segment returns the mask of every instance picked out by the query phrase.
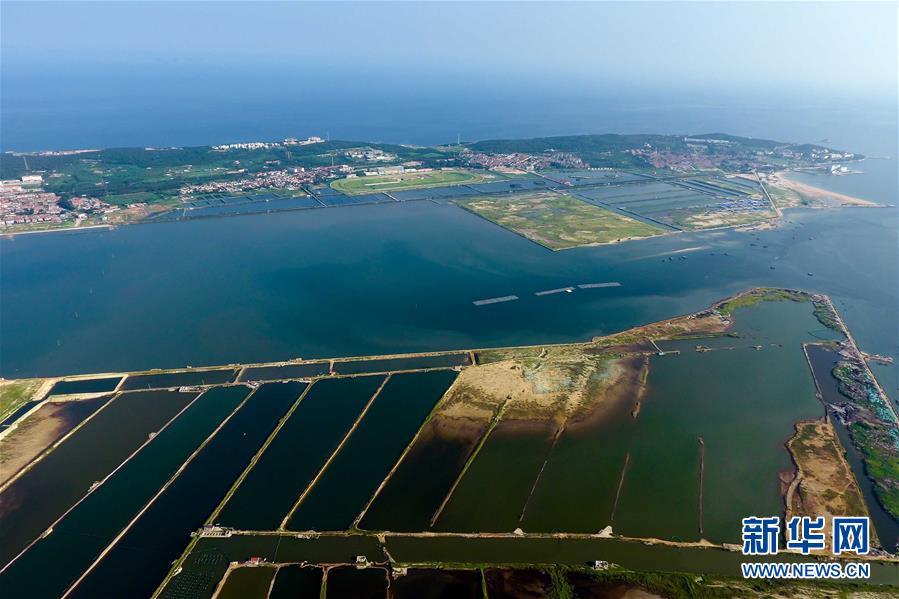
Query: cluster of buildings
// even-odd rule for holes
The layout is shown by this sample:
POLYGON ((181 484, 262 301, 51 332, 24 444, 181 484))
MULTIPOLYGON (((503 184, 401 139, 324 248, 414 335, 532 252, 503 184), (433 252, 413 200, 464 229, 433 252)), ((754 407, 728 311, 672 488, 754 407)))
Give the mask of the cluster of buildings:
POLYGON ((572 168, 586 168, 587 164, 576 154, 564 152, 551 151, 540 154, 514 153, 506 154, 490 154, 467 151, 463 151, 461 156, 468 164, 484 167, 490 169, 509 169, 523 171, 531 171, 553 167, 572 168))
POLYGON ((744 197, 728 199, 716 205, 714 210, 717 212, 744 213, 749 212, 768 212, 771 208, 770 203, 766 200, 759 196, 746 196, 744 197))
POLYGON ((42 179, 40 175, 26 175, 20 179, 0 181, 0 226, 5 227, 38 224, 58 224, 63 222, 83 219, 94 214, 103 214, 118 209, 96 198, 78 197, 63 201, 54 193, 44 191, 41 187, 42 179))
POLYGON ((384 162, 396 160, 396 155, 385 152, 381 150, 368 147, 364 147, 362 148, 353 148, 345 151, 344 155, 353 160, 369 162, 384 162))
POLYGON ((316 183, 326 179, 333 178, 351 172, 352 168, 345 165, 338 165, 305 169, 301 167, 261 172, 252 177, 242 179, 223 181, 215 181, 199 184, 182 186, 178 194, 183 198, 198 194, 221 193, 237 193, 245 191, 267 188, 298 190, 304 185, 316 183))
POLYGON ((347 175, 347 178, 352 178, 360 175, 367 176, 379 176, 400 175, 408 173, 424 173, 431 172, 436 169, 430 168, 420 168, 420 162, 412 162, 401 165, 396 165, 382 166, 369 168, 361 172, 354 172, 347 175))
POLYGON ((302 140, 295 138, 287 138, 282 142, 253 142, 226 144, 213 146, 214 150, 224 151, 231 150, 251 150, 268 149, 286 146, 301 146, 319 143, 323 143, 325 140, 317 136, 311 136, 302 140))
POLYGON ((709 169, 716 168, 721 162, 720 157, 702 152, 688 153, 657 149, 650 146, 648 147, 627 150, 626 153, 645 159, 653 168, 686 171, 697 169, 709 169))

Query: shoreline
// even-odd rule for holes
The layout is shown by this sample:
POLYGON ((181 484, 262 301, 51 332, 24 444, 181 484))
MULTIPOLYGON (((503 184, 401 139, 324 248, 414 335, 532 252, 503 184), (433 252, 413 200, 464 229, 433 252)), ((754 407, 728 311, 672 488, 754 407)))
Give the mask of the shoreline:
POLYGON ((884 204, 858 197, 829 190, 790 178, 790 174, 794 171, 778 171, 767 177, 768 183, 797 193, 812 200, 819 200, 837 202, 841 205, 873 207, 883 207, 884 204))

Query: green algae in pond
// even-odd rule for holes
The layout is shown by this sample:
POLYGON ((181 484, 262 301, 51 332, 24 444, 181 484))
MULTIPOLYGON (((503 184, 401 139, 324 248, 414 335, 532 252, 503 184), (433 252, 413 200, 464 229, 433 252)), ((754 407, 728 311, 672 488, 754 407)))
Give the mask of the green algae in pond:
POLYGON ((503 419, 497 424, 471 464, 436 521, 432 529, 442 531, 491 532, 510 532, 520 526, 519 518, 537 475, 550 449, 557 426, 555 422, 544 422, 503 419))
POLYGON ((652 358, 647 395, 636 424, 629 468, 626 474, 613 526, 616 533, 628 536, 689 540, 705 538, 714 542, 740 542, 740 520, 747 515, 783 515, 784 507, 777 474, 793 467, 784 443, 793 435, 793 422, 823 415, 801 345, 811 338, 809 332, 820 328, 809 303, 765 302, 735 311, 735 330, 744 342, 739 349, 695 352, 696 340, 673 343, 682 353, 652 358), (702 517, 700 533, 700 455, 704 459, 702 517))
POLYGON ((426 530, 430 526, 430 521, 449 491, 468 458, 488 429, 490 419, 486 418, 476 422, 469 420, 466 428, 455 419, 435 415, 423 428, 415 443, 367 511, 360 524, 361 528, 373 530, 412 531, 426 530))
POLYGON ((634 422, 631 414, 634 407, 630 401, 623 401, 596 423, 586 422, 567 426, 553 451, 528 504, 521 527, 528 532, 596 532, 610 524, 617 489, 626 460, 627 449, 633 434, 634 422))

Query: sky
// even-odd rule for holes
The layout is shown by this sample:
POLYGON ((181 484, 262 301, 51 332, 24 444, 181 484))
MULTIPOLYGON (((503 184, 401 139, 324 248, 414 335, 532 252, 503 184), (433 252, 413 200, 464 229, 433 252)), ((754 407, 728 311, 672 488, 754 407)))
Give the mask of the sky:
POLYGON ((457 85, 482 75, 499 76, 521 85, 536 79, 573 80, 586 87, 611 82, 636 88, 654 85, 679 86, 721 86, 734 89, 786 88, 865 95, 896 93, 896 3, 641 2, 617 3, 508 2, 490 3, 375 2, 279 3, 257 2, 2 2, 2 68, 7 74, 23 69, 53 69, 126 66, 148 70, 185 68, 340 69, 350 72, 403 67, 422 76, 439 68, 457 85))
POLYGON ((671 2, 586 3, 546 2, 323 2, 0 2, 0 149, 29 150, 142 145, 196 145, 332 133, 334 138, 428 144, 464 139, 612 132, 728 132, 803 141, 836 138, 851 146, 858 142, 837 129, 864 141, 878 136, 887 141, 875 151, 892 154, 895 145, 897 66, 897 3, 671 2))

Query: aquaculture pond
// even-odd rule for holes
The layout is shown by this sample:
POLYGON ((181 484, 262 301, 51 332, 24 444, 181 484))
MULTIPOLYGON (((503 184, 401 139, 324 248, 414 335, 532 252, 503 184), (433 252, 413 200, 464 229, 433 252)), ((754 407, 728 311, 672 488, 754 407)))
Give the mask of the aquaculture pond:
POLYGON ((556 422, 529 421, 502 418, 492 431, 452 494, 434 524, 433 529, 441 531, 486 532, 511 532, 520 527, 520 518, 534 483, 546 458, 549 454, 558 426, 556 422))
POLYGON ((392 375, 356 429, 317 482, 303 499, 289 521, 288 528, 292 530, 346 530, 361 512, 414 436, 425 418, 453 381, 457 373, 450 371, 427 372, 392 375))
POLYGON ((431 368, 444 368, 470 364, 470 356, 466 353, 444 354, 429 356, 400 357, 345 361, 334 361, 334 371, 343 374, 350 374, 370 372, 379 372, 413 370, 431 368))
POLYGON ((239 381, 256 381, 277 380, 312 377, 316 376, 325 375, 329 373, 330 366, 328 362, 313 362, 309 363, 291 364, 273 366, 246 367, 239 376, 239 381))
POLYGON ((102 480, 124 461, 191 401, 198 394, 159 391, 121 394, 96 413, 52 451, 13 481, 0 494, 0 537, 4 538, 0 546, 0 564, 6 564, 49 527, 74 504, 89 491, 93 484, 102 480))
POLYGON ((370 506, 360 523, 361 528, 370 530, 419 531, 427 529, 464 466, 489 426, 489 418, 484 418, 461 430, 452 419, 442 417, 438 414, 429 420, 422 428, 417 439, 370 506))
POLYGON ((793 435, 793 425, 798 420, 821 417, 825 410, 816 398, 813 378, 805 359, 802 342, 822 337, 837 337, 814 317, 810 302, 765 302, 735 311, 733 331, 740 336, 729 347, 723 338, 717 350, 697 351, 703 340, 680 341, 666 346, 680 352, 652 358, 647 395, 637 419, 619 502, 612 525, 616 533, 629 536, 739 543, 741 521, 747 514, 782 515, 784 510, 778 474, 793 467, 784 443, 793 435))
POLYGON ((237 373, 237 369, 220 369, 218 370, 204 370, 164 373, 130 375, 122 385, 122 389, 127 390, 203 385, 211 385, 232 382, 237 373))
POLYGON ((266 599, 276 573, 276 567, 245 567, 234 569, 229 572, 216 596, 221 599, 266 599))
POLYGON ((269 595, 269 599, 298 599, 306 597, 314 598, 319 596, 323 575, 322 569, 314 567, 306 567, 299 565, 287 565, 279 568, 269 595))
POLYGON ((391 582, 390 586, 393 599, 483 599, 481 572, 477 570, 444 570, 410 569, 404 575, 395 577, 391 582))
POLYGON ((89 393, 109 392, 115 390, 122 378, 123 377, 115 377, 88 379, 70 380, 64 380, 56 382, 47 395, 59 395, 89 393))
POLYGON ((226 422, 164 492, 157 498, 91 572, 75 588, 72 597, 94 597, 126 594, 137 596, 149 596, 163 580, 171 564, 183 551, 190 539, 190 533, 201 527, 282 417, 296 400, 305 387, 304 383, 270 383, 260 387, 249 398, 226 422))
POLYGON ((52 534, 41 538, 0 574, 0 583, 6 597, 59 597, 80 576, 138 512, 229 414, 250 391, 244 387, 226 387, 213 389, 203 394, 132 459, 89 495, 55 525, 52 534), (33 573, 43 569, 43 575, 36 577, 33 573), (53 563, 53 568, 45 569, 47 563, 53 563))
POLYGON ((211 537, 201 538, 183 563, 181 571, 170 579, 162 590, 160 596, 165 599, 196 599, 200 597, 211 597, 216 585, 225 573, 230 562, 242 562, 254 556, 261 557, 272 563, 296 563, 305 562, 323 564, 354 563, 357 556, 364 556, 370 561, 385 561, 386 557, 376 538, 358 535, 343 537, 324 536, 312 539, 298 538, 292 534, 288 536, 274 535, 237 535, 230 537, 211 537))
MULTIPOLYGON (((824 414, 802 349, 803 341, 838 337, 815 318, 810 302, 766 302, 736 310, 732 336, 664 343, 665 354, 651 357, 646 394, 636 402, 637 389, 627 389, 597 417, 570 419, 554 446, 557 422, 501 419, 450 496, 432 529, 441 531, 536 532, 598 532, 609 525, 619 535, 687 541, 740 542, 740 519, 747 514, 784 514, 778 474, 793 467, 784 443, 792 436, 794 422, 824 414)), ((420 524, 422 516, 413 510, 413 521, 420 524)), ((400 506, 412 503, 399 497, 400 506)))
POLYGON ((359 377, 322 380, 314 383, 217 517, 216 521, 223 525, 245 530, 273 530, 279 528, 303 491, 316 475, 350 429, 370 399, 384 381, 384 376, 359 377))
POLYGON ((632 389, 626 396, 602 413, 600 417, 567 424, 541 473, 526 507, 520 526, 529 532, 597 532, 611 522, 623 467, 627 460, 627 451, 634 433, 634 411, 638 400, 632 389))
MULTIPOLYGON (((102 407, 113 397, 111 394, 78 401, 46 402, 20 422, 13 431, 4 436, 0 449, 0 484, 4 484, 42 453, 102 407)), ((28 402, 29 410, 34 408, 34 402, 28 402)))
POLYGON ((388 581, 387 570, 380 568, 357 569, 354 567, 337 567, 328 569, 325 582, 325 599, 384 599, 387 595, 388 581))

